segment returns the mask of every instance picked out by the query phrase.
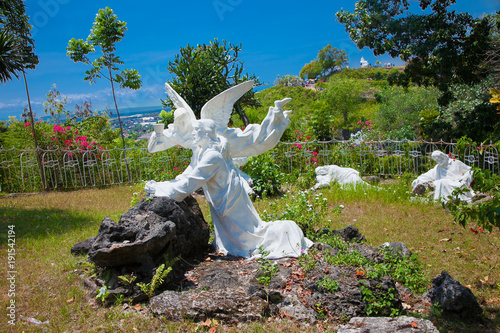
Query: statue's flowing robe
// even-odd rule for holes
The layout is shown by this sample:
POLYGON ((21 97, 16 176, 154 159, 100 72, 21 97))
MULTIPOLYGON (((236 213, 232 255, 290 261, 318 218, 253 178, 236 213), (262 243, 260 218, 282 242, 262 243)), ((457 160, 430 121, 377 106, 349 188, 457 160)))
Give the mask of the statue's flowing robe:
POLYGON ((197 155, 198 159, 193 167, 182 174, 172 181, 154 184, 157 196, 167 196, 179 202, 200 187, 202 186, 209 205, 215 232, 214 244, 218 252, 244 257, 259 256, 262 250, 269 252, 266 258, 297 257, 311 246, 312 242, 305 238, 302 231, 294 221, 285 221, 265 222, 261 220, 242 184, 243 180, 234 166, 230 158, 225 157, 218 149, 209 148, 197 155))
MULTIPOLYGON (((186 170, 173 181, 154 183, 156 196, 167 196, 179 201, 202 186, 210 207, 215 233, 214 245, 219 252, 243 257, 260 256, 260 248, 269 252, 266 258, 296 257, 312 245, 311 241, 305 238, 302 231, 294 221, 283 221, 265 222, 261 220, 252 203, 247 193, 248 185, 242 177, 240 170, 236 168, 232 162, 232 158, 248 157, 261 154, 275 147, 290 122, 289 117, 279 110, 270 107, 268 114, 261 124, 251 124, 243 130, 238 128, 228 128, 220 135, 224 145, 224 150, 209 149, 202 152, 200 148, 195 149, 190 164, 186 170)), ((182 138, 177 135, 172 125, 164 131, 164 142, 156 145, 156 137, 153 132, 148 145, 148 151, 153 152, 163 150, 176 145, 180 145, 184 147, 193 147, 192 137, 182 138)))
MULTIPOLYGON (((446 202, 448 198, 456 188, 468 187, 471 185, 473 178, 473 173, 471 167, 460 161, 449 159, 445 166, 438 164, 433 168, 427 172, 421 175, 411 183, 413 188, 420 184, 424 184, 432 181, 435 187, 434 200, 441 200, 446 202)), ((471 202, 474 195, 474 193, 471 188, 469 191, 459 196, 460 200, 471 202)))

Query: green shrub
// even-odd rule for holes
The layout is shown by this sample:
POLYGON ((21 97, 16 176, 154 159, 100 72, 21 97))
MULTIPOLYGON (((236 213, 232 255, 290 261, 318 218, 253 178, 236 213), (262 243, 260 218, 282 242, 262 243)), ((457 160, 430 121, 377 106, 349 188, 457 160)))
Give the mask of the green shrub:
POLYGON ((278 195, 280 191, 283 174, 280 169, 271 153, 267 151, 267 153, 249 158, 243 169, 252 179, 253 183, 253 189, 258 196, 269 196, 278 195))

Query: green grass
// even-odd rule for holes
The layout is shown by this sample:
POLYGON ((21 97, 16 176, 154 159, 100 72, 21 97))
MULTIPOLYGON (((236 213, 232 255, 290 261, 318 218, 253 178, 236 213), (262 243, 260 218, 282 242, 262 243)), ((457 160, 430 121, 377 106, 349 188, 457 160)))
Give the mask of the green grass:
MULTIPOLYGON (((107 308, 99 306, 96 300, 81 284, 89 269, 78 264, 85 258, 71 256, 70 247, 77 242, 96 235, 101 221, 107 215, 116 220, 129 208, 136 187, 121 186, 107 189, 94 189, 60 193, 51 193, 29 196, 7 197, 0 199, 0 271, 5 278, 7 269, 7 233, 9 225, 15 225, 16 239, 16 306, 17 314, 43 321, 48 320, 47 332, 190 332, 201 328, 199 323, 194 323, 187 320, 181 323, 168 322, 137 309, 123 305, 107 308)), ((482 325, 448 321, 441 319, 436 322, 442 331, 453 330, 457 332, 481 332, 498 330, 500 305, 500 239, 498 229, 491 233, 485 232, 477 234, 454 224, 451 216, 438 205, 410 202, 406 187, 395 182, 382 185, 380 189, 373 187, 366 189, 341 189, 335 186, 321 190, 321 197, 326 199, 326 206, 316 205, 322 209, 321 218, 314 220, 314 229, 325 226, 334 229, 340 229, 350 224, 358 228, 366 238, 368 245, 376 246, 389 241, 400 241, 405 243, 419 258, 425 269, 424 275, 429 280, 444 270, 461 283, 470 287, 485 311, 482 325)), ((280 322, 272 318, 269 322, 246 323, 241 327, 219 325, 218 331, 263 332, 287 332, 320 331, 320 328, 287 320, 280 322)), ((290 194, 285 197, 260 200, 255 203, 259 212, 267 211, 278 215, 298 200, 292 198, 299 192, 290 185, 290 194)), ((16 326, 8 328, 13 332, 40 332, 40 327, 22 320, 18 316, 16 326)), ((3 277, 0 281, 0 306, 5 309, 9 301, 7 280, 3 277)), ((199 200, 203 213, 208 216, 208 206, 205 201, 199 200)), ((321 324, 332 331, 331 325, 321 324)), ((3 316, 2 327, 6 321, 3 316)))

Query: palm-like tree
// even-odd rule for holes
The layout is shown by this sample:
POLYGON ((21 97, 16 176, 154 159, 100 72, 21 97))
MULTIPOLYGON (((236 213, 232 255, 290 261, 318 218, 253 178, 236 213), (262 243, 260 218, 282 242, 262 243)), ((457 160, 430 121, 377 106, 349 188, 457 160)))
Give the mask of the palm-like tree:
POLYGON ((0 82, 5 83, 12 80, 14 75, 18 80, 20 77, 20 72, 24 72, 22 49, 16 41, 13 36, 6 31, 0 31, 0 82))
MULTIPOLYGON (((19 80, 21 72, 24 79, 28 102, 29 114, 30 114, 32 130, 34 134, 35 132, 34 120, 29 93, 25 70, 35 68, 39 61, 34 52, 34 42, 31 36, 31 26, 29 23, 29 18, 26 14, 24 0, 0 0, 0 82, 5 83, 12 80, 14 75, 19 80)), ((37 139, 35 134, 34 138, 35 147, 42 184, 44 189, 46 185, 37 139)))

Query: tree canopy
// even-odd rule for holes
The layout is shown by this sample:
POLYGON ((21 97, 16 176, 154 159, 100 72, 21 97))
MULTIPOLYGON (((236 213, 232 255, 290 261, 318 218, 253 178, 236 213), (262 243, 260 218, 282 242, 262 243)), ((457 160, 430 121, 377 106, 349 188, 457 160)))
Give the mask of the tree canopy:
MULTIPOLYGON (((485 75, 480 72, 485 52, 491 47, 491 22, 486 18, 473 18, 469 13, 460 13, 448 9, 456 0, 421 0, 417 1, 423 14, 414 14, 417 9, 412 6, 410 12, 410 2, 406 0, 397 1, 391 0, 361 0, 356 2, 354 12, 342 10, 336 13, 337 20, 344 25, 351 38, 359 48, 368 47, 373 50, 375 56, 387 53, 393 57, 398 57, 407 62, 404 72, 395 74, 390 78, 390 82, 405 86, 411 83, 427 86, 432 85, 437 87, 442 91, 447 91, 450 85, 456 83, 464 83, 469 84, 480 81, 485 75)), ((440 104, 446 104, 449 100, 443 97, 440 104)))
POLYGON ((303 68, 301 70, 299 74, 302 79, 308 79, 315 78, 321 74, 322 72, 322 68, 320 62, 316 59, 309 63, 305 64, 303 68))
POLYGON ((12 80, 13 76, 19 79, 20 73, 27 69, 33 69, 39 63, 38 58, 34 52, 35 46, 34 41, 31 37, 31 25, 29 24, 28 17, 25 12, 25 6, 22 0, 0 0, 0 82, 6 82, 12 80))
POLYGON ((307 78, 315 78, 320 75, 325 76, 336 71, 341 69, 348 64, 348 55, 344 50, 335 48, 329 44, 319 51, 317 57, 312 61, 304 66, 300 72, 300 77, 304 79, 307 74, 307 78))
MULTIPOLYGON (((254 80, 257 86, 261 84, 255 75, 242 74, 244 70, 243 63, 238 56, 241 49, 241 44, 234 45, 224 40, 222 43, 216 39, 208 44, 197 45, 196 47, 188 45, 180 49, 179 54, 176 55, 174 61, 169 62, 167 69, 174 77, 169 82, 173 89, 180 94, 191 107, 194 112, 196 117, 199 118, 202 107, 207 102, 213 97, 227 89, 237 84, 250 80, 254 80)), ((235 103, 233 111, 239 115, 245 125, 249 124, 248 118, 243 110, 243 106, 255 107, 260 105, 254 94, 253 89, 244 95, 235 103)), ((167 107, 172 107, 173 105, 170 99, 162 102, 167 107)))
POLYGON ((341 69, 348 64, 348 55, 344 50, 335 48, 329 44, 319 51, 318 56, 318 60, 321 65, 322 71, 322 75, 325 76, 337 70, 341 69))

